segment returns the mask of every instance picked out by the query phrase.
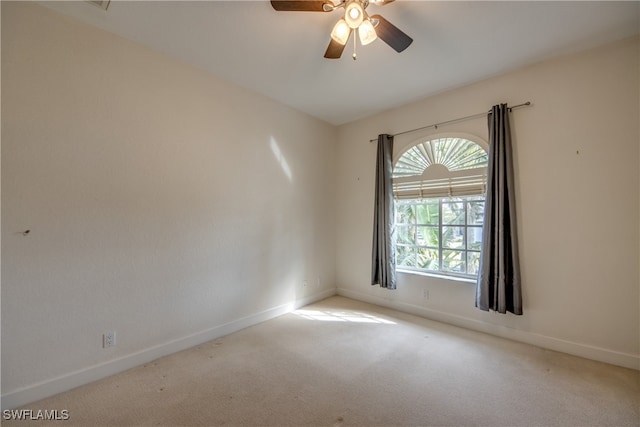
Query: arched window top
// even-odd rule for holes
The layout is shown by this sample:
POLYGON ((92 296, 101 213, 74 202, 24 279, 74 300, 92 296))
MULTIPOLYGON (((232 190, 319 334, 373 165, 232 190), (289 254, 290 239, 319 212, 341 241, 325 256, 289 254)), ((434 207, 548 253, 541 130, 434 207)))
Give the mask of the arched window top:
POLYGON ((403 152, 395 164, 392 176, 394 197, 398 199, 412 199, 480 195, 485 193, 486 174, 488 163, 488 154, 480 143, 461 135, 435 137, 427 140, 422 140, 411 146, 403 152))
POLYGON ((432 165, 442 165, 450 172, 481 168, 486 168, 488 163, 488 155, 484 148, 474 141, 461 137, 441 137, 420 142, 412 146, 403 153, 396 163, 393 172, 393 178, 420 176, 432 165))

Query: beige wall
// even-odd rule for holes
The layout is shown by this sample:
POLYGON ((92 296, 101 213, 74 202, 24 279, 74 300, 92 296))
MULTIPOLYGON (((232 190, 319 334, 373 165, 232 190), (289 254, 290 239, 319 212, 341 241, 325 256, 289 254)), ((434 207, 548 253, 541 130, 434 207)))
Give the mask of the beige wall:
POLYGON ((89 27, 35 4, 2 2, 2 406, 14 406, 131 366, 158 355, 197 343, 282 313, 293 306, 334 293, 334 163, 337 133, 334 127, 121 38, 89 27), (102 349, 102 333, 116 330, 117 347, 102 349))
MULTIPOLYGON (((633 39, 548 62, 442 94, 341 127, 339 131, 337 274, 338 293, 405 310, 459 325, 609 362, 638 368, 640 340, 638 246, 639 160, 639 70, 638 39, 633 39), (533 106, 514 111, 512 121, 515 144, 515 160, 524 306, 524 316, 499 315, 474 309, 474 284, 400 273, 398 290, 390 291, 370 286, 371 229, 376 147, 370 140, 380 133, 395 133, 488 110, 492 105, 502 102, 516 104, 531 100, 533 106), (429 290, 429 300, 424 299, 424 290, 429 290)), ((486 120, 477 119, 399 137, 395 141, 396 153, 419 137, 446 132, 461 132, 487 139, 486 120)))

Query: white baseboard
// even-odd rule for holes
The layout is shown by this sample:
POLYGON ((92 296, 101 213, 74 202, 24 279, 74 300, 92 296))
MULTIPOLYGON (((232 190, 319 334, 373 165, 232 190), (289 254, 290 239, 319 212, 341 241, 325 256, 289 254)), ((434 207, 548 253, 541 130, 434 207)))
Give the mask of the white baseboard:
POLYGON ((395 301, 343 288, 337 288, 337 294, 349 298, 382 306, 448 324, 497 336, 533 345, 539 347, 627 368, 640 370, 640 356, 615 351, 547 336, 483 322, 477 320, 438 311, 407 303, 395 301))
POLYGON ((2 410, 20 407, 51 396, 132 368, 173 353, 207 342, 290 312, 298 308, 337 294, 334 288, 284 304, 202 331, 127 355, 122 357, 89 367, 3 394, 1 398, 1 404, 2 410))

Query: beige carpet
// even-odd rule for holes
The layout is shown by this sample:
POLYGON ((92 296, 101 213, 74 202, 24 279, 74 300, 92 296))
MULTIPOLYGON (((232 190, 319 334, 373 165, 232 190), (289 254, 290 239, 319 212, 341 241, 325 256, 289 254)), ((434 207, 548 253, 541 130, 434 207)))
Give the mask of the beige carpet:
POLYGON ((300 310, 236 333, 30 405, 28 409, 69 410, 68 421, 3 421, 1 425, 114 426, 488 426, 638 426, 640 395, 639 372, 549 351, 454 327, 340 297, 333 297, 300 310))

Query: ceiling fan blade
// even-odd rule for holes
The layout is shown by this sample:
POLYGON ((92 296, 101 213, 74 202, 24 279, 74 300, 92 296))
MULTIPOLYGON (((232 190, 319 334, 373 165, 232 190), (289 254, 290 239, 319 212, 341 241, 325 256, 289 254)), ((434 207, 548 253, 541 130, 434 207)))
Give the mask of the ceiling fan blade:
POLYGON ((392 24, 380 15, 374 15, 370 18, 379 22, 375 27, 376 35, 395 50, 400 53, 407 48, 413 41, 413 39, 392 24))
POLYGON ((346 44, 346 43, 343 45, 339 43, 332 39, 331 39, 326 51, 324 55, 325 58, 332 59, 339 59, 341 56, 345 48, 346 44))
POLYGON ((277 11, 300 11, 319 12, 323 12, 328 11, 323 6, 324 4, 329 2, 325 0, 271 0, 271 4, 273 8, 277 11))
POLYGON ((370 0, 370 3, 377 5, 385 5, 394 1, 396 0, 370 0))

